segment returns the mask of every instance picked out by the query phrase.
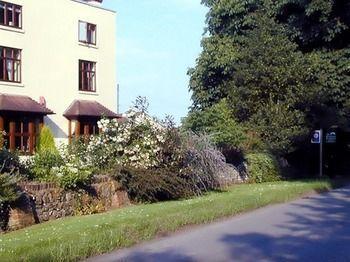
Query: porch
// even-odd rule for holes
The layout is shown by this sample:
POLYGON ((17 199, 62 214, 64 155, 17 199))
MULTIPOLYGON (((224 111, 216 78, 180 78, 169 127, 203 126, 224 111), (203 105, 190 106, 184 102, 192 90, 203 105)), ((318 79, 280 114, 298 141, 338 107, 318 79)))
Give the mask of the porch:
POLYGON ((68 108, 64 113, 64 115, 68 120, 68 135, 69 143, 71 143, 73 139, 77 138, 82 137, 87 141, 90 136, 98 134, 100 131, 97 124, 99 120, 103 117, 111 119, 122 119, 121 115, 115 113, 106 107, 96 101, 84 100, 74 100, 68 108))
POLYGON ((20 151, 25 154, 33 154, 35 150, 36 141, 44 122, 44 116, 51 114, 55 114, 51 110, 33 100, 27 96, 0 94, 0 134, 1 132, 0 147, 4 146, 11 151, 20 151))

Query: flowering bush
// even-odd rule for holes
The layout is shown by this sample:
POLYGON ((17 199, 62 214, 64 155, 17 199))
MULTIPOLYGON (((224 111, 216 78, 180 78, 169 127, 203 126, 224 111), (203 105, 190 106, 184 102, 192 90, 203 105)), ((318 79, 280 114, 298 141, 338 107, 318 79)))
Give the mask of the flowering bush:
POLYGON ((101 131, 101 134, 92 138, 89 143, 87 149, 87 164, 93 166, 97 166, 101 169, 104 169, 112 167, 116 165, 147 169, 159 165, 159 155, 164 138, 163 134, 162 126, 144 112, 137 112, 132 110, 125 116, 127 117, 125 121, 119 122, 115 119, 111 120, 107 119, 103 119, 97 123, 101 131))
POLYGON ((86 154, 83 153, 86 148, 85 144, 80 141, 76 141, 73 145, 67 146, 61 146, 60 150, 60 154, 63 160, 63 164, 53 170, 56 176, 61 187, 68 189, 73 189, 83 187, 89 185, 93 176, 94 169, 86 165, 86 154))
POLYGON ((86 166, 81 156, 73 153, 68 146, 62 146, 59 151, 45 150, 38 153, 31 158, 27 162, 27 167, 31 174, 32 178, 39 181, 48 182, 56 182, 62 187, 66 189, 72 189, 83 186, 87 185, 90 181, 93 174, 92 170, 86 166))
POLYGON ((61 166, 55 170, 56 175, 58 179, 58 181, 61 187, 65 189, 71 189, 80 188, 89 185, 91 181, 93 174, 91 170, 91 169, 72 164, 73 163, 68 163, 66 164, 61 166))
POLYGON ((134 199, 139 200, 153 201, 186 197, 190 195, 198 195, 206 191, 220 187, 220 178, 229 175, 229 169, 225 161, 225 157, 215 148, 208 137, 204 135, 199 135, 189 132, 182 133, 175 125, 170 117, 162 122, 148 115, 145 100, 140 99, 138 103, 130 110, 122 121, 103 118, 98 122, 98 126, 101 131, 99 135, 91 137, 89 141, 76 141, 71 145, 62 147, 58 156, 40 154, 35 157, 31 168, 38 179, 48 178, 58 182, 63 188, 72 189, 85 186, 89 184, 94 173, 108 173, 113 175, 125 188, 134 199))

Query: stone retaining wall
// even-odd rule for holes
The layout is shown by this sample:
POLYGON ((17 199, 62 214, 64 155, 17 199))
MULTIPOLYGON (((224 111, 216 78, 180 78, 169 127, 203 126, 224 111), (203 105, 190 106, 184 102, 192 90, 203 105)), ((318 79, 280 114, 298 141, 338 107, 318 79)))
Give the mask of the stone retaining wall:
POLYGON ((101 212, 128 205, 130 202, 126 192, 122 190, 118 183, 108 177, 97 177, 92 185, 84 190, 76 191, 65 191, 52 183, 23 183, 19 185, 23 193, 19 200, 11 206, 9 214, 8 226, 8 230, 14 230, 26 227, 34 224, 69 216, 101 212))

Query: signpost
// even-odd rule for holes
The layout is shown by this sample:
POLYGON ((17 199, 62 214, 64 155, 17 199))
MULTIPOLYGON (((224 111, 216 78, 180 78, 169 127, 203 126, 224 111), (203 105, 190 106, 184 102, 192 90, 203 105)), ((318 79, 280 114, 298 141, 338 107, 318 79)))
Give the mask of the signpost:
POLYGON ((320 154, 319 158, 320 160, 319 167, 320 177, 324 176, 323 175, 323 130, 321 129, 319 130, 315 130, 312 135, 311 139, 311 143, 314 144, 319 144, 319 145, 320 151, 319 149, 320 154))
POLYGON ((335 144, 337 140, 336 132, 332 131, 331 132, 327 132, 326 137, 326 143, 329 144, 335 144))

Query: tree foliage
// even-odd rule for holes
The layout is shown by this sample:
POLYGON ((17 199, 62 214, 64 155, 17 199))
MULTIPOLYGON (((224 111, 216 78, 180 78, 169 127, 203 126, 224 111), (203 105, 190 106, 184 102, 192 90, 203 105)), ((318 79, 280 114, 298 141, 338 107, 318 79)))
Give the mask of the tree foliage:
POLYGON ((272 150, 279 154, 284 154, 293 150, 296 143, 304 137, 310 128, 344 124, 343 117, 349 112, 350 64, 349 55, 350 5, 348 1, 340 0, 205 0, 201 2, 208 7, 206 34, 202 41, 203 50, 196 62, 196 66, 189 70, 190 82, 189 87, 192 92, 193 106, 191 112, 193 116, 214 107, 224 98, 232 109, 232 119, 257 131, 272 150))
POLYGON ((236 112, 236 117, 242 121, 247 121, 260 110, 265 108, 267 104, 274 103, 285 103, 292 109, 304 107, 306 102, 311 100, 317 89, 317 84, 312 76, 312 62, 297 50, 297 46, 289 40, 283 31, 283 28, 270 19, 263 16, 259 20, 259 25, 242 38, 242 45, 238 46, 239 58, 234 65, 234 72, 231 76, 231 80, 226 83, 230 99, 236 112))
POLYGON ((261 9, 263 1, 259 0, 202 0, 202 3, 210 8, 206 18, 207 26, 206 30, 212 35, 226 35, 231 36, 238 37, 245 33, 248 30, 252 29, 256 24, 254 12, 261 9))
POLYGON ((222 147, 232 147, 237 149, 241 149, 246 139, 245 131, 243 127, 233 118, 233 114, 231 109, 230 109, 226 100, 222 100, 217 104, 209 108, 202 111, 197 111, 190 114, 183 121, 183 128, 192 130, 196 133, 204 133, 211 134, 213 141, 217 146, 222 147))
POLYGON ((350 2, 346 0, 278 0, 273 0, 271 5, 278 21, 287 25, 286 29, 291 38, 297 42, 302 50, 306 51, 323 48, 334 49, 344 48, 348 46, 350 42, 350 2))

